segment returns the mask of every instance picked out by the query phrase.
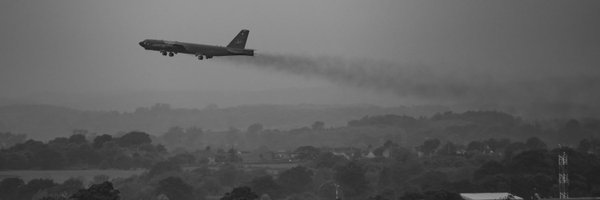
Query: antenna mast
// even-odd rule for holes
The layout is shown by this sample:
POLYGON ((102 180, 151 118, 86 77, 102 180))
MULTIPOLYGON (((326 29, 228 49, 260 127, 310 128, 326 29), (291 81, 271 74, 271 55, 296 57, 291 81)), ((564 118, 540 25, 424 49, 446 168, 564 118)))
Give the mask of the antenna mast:
POLYGON ((568 186, 569 182, 567 168, 568 162, 567 155, 565 151, 561 151, 563 152, 558 155, 558 160, 559 172, 558 177, 559 197, 561 199, 565 199, 569 198, 568 191, 568 186))

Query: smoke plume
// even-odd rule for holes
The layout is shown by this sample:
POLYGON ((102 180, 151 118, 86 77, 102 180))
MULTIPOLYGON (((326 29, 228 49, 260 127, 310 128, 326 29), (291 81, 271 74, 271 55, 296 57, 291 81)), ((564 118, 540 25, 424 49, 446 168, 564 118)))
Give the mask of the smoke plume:
POLYGON ((394 93, 399 96, 418 100, 428 104, 442 104, 465 109, 493 109, 502 110, 524 115, 547 116, 578 116, 595 116, 600 110, 597 105, 600 99, 597 93, 600 89, 600 81, 594 73, 588 73, 584 71, 573 73, 572 68, 568 73, 559 71, 550 72, 544 68, 506 69, 496 70, 486 67, 429 66, 410 64, 401 64, 364 59, 346 59, 338 57, 318 57, 294 55, 260 54, 253 57, 237 57, 227 58, 226 61, 239 65, 248 65, 263 69, 295 74, 311 78, 322 78, 337 84, 394 93))

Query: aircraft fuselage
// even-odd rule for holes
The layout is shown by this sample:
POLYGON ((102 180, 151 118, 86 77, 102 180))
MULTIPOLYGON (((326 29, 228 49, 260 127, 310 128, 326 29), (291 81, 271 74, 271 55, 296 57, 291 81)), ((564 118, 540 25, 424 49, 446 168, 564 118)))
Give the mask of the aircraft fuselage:
POLYGON ((239 55, 254 56, 254 49, 244 49, 248 32, 248 30, 242 30, 227 47, 211 45, 189 43, 174 41, 161 40, 149 39, 139 42, 139 45, 148 50, 158 51, 165 55, 173 56, 175 54, 181 53, 194 55, 200 59, 207 58, 211 58, 214 56, 230 56, 239 55))

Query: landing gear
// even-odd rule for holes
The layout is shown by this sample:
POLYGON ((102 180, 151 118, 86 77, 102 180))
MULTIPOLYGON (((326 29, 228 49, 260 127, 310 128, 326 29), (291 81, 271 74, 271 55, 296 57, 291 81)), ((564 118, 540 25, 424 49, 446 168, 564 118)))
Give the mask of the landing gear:
MULTIPOLYGON (((203 60, 203 55, 197 55, 197 56, 199 60, 203 60)), ((207 58, 208 58, 208 57, 207 56, 207 58)))
POLYGON ((174 53, 172 52, 170 52, 168 53, 169 57, 173 57, 174 55, 174 53))
POLYGON ((168 55, 167 54, 167 52, 165 51, 161 51, 161 54, 164 56, 168 55))
POLYGON ((209 56, 207 55, 206 58, 208 59, 210 59, 214 56, 209 56))

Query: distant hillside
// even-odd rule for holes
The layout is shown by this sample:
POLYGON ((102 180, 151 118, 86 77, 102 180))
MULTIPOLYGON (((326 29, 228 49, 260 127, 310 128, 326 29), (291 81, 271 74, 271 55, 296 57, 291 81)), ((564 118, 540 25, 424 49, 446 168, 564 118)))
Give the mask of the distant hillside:
POLYGON ((151 134, 158 135, 163 133, 173 126, 187 127, 196 126, 204 129, 223 130, 233 127, 243 129, 254 123, 262 123, 266 128, 277 129, 285 129, 309 126, 316 121, 323 121, 328 126, 342 126, 351 120, 371 115, 392 114, 414 116, 430 116, 438 112, 443 112, 449 110, 444 107, 427 106, 411 107, 393 107, 389 108, 367 105, 346 105, 342 106, 326 105, 249 105, 225 108, 209 107, 202 109, 190 109, 172 108, 166 104, 157 104, 150 107, 141 107, 132 112, 100 111, 87 111, 47 105, 13 105, 0 107, 0 132, 26 133, 29 138, 45 140, 59 136, 71 135, 74 130, 86 130, 93 133, 102 134, 106 133, 111 134, 135 130, 145 131, 151 134))

